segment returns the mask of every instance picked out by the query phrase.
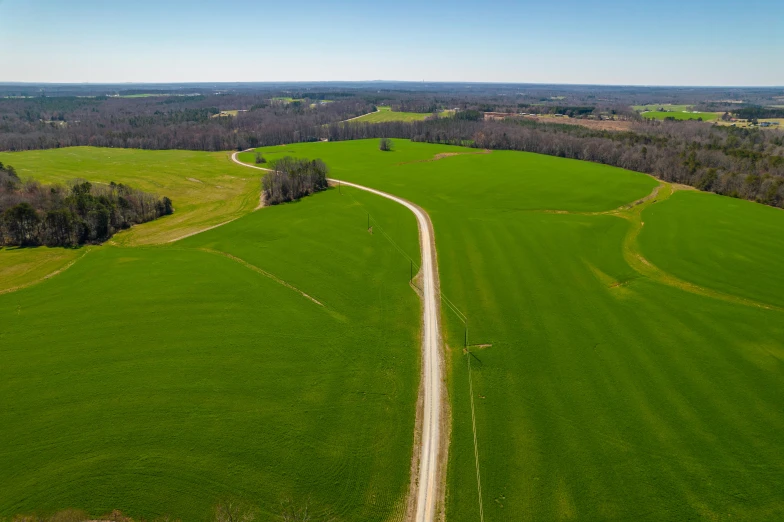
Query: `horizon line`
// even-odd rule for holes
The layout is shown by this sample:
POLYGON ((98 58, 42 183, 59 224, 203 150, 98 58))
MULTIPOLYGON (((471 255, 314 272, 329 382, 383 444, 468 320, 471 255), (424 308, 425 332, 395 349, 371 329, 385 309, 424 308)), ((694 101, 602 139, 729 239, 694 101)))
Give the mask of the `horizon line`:
POLYGON ((615 84, 585 83, 549 83, 543 82, 461 81, 439 80, 428 81, 424 80, 388 80, 379 79, 375 80, 275 80, 253 81, 145 81, 103 82, 67 82, 45 81, 40 82, 28 81, 0 81, 0 86, 41 86, 45 85, 62 86, 111 86, 134 85, 202 85, 206 84, 223 85, 285 84, 310 84, 343 83, 365 84, 372 83, 403 83, 424 85, 431 84, 499 85, 542 86, 556 86, 571 87, 575 86, 588 87, 626 87, 649 88, 748 88, 771 89, 784 89, 784 85, 748 85, 672 84, 647 84, 619 83, 615 84))

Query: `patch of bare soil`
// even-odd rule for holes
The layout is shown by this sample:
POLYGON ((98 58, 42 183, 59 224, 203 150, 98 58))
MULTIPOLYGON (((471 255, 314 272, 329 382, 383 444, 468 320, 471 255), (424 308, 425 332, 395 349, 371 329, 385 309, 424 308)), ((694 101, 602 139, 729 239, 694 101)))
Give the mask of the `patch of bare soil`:
POLYGON ((188 177, 187 180, 193 182, 202 184, 200 183, 203 183, 199 180, 195 178, 188 177))
POLYGON ((264 191, 262 190, 260 194, 259 201, 259 202, 257 206, 253 211, 258 210, 266 206, 266 200, 264 191))
POLYGON ((456 152, 442 153, 436 154, 433 158, 421 160, 417 160, 406 162, 397 163, 396 166, 408 164, 419 163, 431 162, 440 160, 446 158, 456 156, 470 155, 483 154, 488 154, 492 153, 492 150, 487 149, 484 149, 473 152, 456 152))
POLYGON ((623 131, 631 130, 634 122, 621 120, 596 120, 572 118, 565 117, 559 118, 546 117, 526 116, 525 119, 532 119, 541 123, 552 123, 582 126, 588 128, 596 130, 623 131))
POLYGON ((681 190, 698 191, 696 190, 699 190, 694 187, 687 185, 675 183, 671 183, 671 187, 672 186, 674 191, 681 190))

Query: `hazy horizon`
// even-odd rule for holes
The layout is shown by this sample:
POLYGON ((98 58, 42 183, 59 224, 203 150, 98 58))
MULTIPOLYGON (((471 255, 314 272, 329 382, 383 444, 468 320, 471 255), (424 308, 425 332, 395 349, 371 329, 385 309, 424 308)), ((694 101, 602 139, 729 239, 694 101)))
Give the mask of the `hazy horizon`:
POLYGON ((629 5, 619 0, 601 0, 590 5, 574 0, 566 0, 554 8, 542 2, 512 2, 493 0, 479 6, 465 1, 416 3, 404 0, 392 6, 349 1, 330 6, 306 0, 293 9, 279 4, 260 4, 245 0, 192 3, 181 0, 158 1, 140 0, 129 6, 92 0, 76 0, 66 3, 53 0, 0 0, 0 17, 4 26, 0 43, 8 52, 0 53, 0 82, 100 84, 147 83, 214 83, 365 81, 403 81, 627 86, 776 87, 784 85, 784 69, 776 66, 784 48, 784 36, 779 27, 784 18, 784 5, 774 0, 752 0, 742 5, 729 0, 644 3, 629 5))

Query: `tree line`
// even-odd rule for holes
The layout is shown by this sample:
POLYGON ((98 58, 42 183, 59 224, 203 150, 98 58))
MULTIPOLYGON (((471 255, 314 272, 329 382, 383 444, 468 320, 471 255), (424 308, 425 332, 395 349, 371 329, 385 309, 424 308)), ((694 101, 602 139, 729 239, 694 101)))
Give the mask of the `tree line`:
POLYGON ((83 180, 75 180, 67 187, 59 185, 43 185, 33 180, 21 181, 13 169, 0 164, 0 246, 73 246, 88 243, 99 243, 108 239, 117 231, 173 213, 172 201, 166 197, 159 198, 123 184, 95 185, 83 180))
POLYGON ((328 169, 324 162, 319 159, 313 160, 293 158, 289 156, 276 160, 272 166, 272 171, 262 178, 262 185, 265 203, 271 205, 297 200, 305 196, 327 189, 328 185, 327 179, 328 169))
POLYGON ((358 116, 373 111, 373 105, 358 98, 343 99, 324 104, 298 103, 272 103, 257 94, 231 96, 144 98, 46 98, 0 100, 0 150, 14 151, 81 146, 151 149, 179 149, 212 151, 233 150, 317 139, 314 128, 358 116), (220 110, 243 110, 233 117, 219 117, 220 110))
POLYGON ((516 118, 492 121, 477 121, 441 118, 421 122, 387 122, 375 124, 331 125, 325 130, 325 137, 332 141, 371 138, 407 138, 415 141, 504 150, 517 150, 595 162, 651 174, 662 180, 690 185, 698 189, 784 208, 784 132, 710 125, 698 122, 635 122, 629 131, 596 130, 576 125, 545 123, 516 118))

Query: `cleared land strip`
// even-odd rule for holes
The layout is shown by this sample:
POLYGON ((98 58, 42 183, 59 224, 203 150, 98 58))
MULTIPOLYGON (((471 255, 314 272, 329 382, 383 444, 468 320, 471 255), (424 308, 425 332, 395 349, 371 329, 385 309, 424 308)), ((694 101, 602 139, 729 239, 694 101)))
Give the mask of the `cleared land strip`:
MULTIPOLYGON (((414 451, 414 458, 418 459, 417 486, 414 490, 416 498, 411 501, 416 507, 414 521, 419 522, 431 522, 435 520, 437 507, 443 504, 441 500, 444 469, 439 458, 443 450, 442 446, 441 413, 445 406, 444 390, 442 384, 442 355, 440 347, 439 302, 438 295, 439 289, 435 247, 432 223, 427 213, 419 207, 408 201, 390 194, 360 185, 330 178, 329 181, 372 193, 391 200, 404 206, 414 213, 418 223, 421 257, 421 273, 423 284, 423 325, 422 348, 423 353, 421 399, 418 403, 421 409, 422 427, 421 437, 417 438, 421 445, 418 456, 414 451)), ((234 162, 245 167, 268 171, 268 169, 242 163, 234 152, 231 157, 234 162)))

